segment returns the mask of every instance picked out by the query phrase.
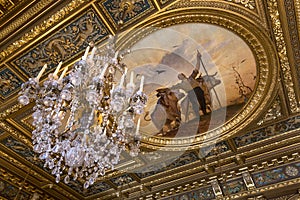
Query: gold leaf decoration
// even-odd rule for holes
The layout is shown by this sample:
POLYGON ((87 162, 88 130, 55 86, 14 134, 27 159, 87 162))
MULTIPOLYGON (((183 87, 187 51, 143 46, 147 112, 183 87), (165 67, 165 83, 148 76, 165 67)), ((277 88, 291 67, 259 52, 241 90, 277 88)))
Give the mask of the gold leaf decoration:
POLYGON ((48 19, 43 21, 40 25, 36 26, 28 32, 23 35, 20 39, 9 45, 6 49, 1 52, 0 53, 0 61, 3 61, 7 56, 11 54, 19 48, 26 44, 42 33, 48 28, 52 26, 58 22, 64 19, 65 16, 75 9, 83 5, 88 0, 73 0, 73 1, 69 3, 66 7, 63 8, 53 15, 48 18, 48 19))
POLYGON ((291 68, 288 59, 285 40, 282 27, 279 16, 279 13, 277 0, 269 0, 268 3, 268 7, 270 15, 270 17, 276 44, 282 72, 284 74, 282 78, 284 83, 288 98, 290 108, 292 113, 300 112, 300 109, 296 98, 293 81, 291 72, 291 68))
POLYGON ((245 7, 250 9, 253 10, 255 9, 255 0, 226 0, 226 1, 235 3, 240 4, 241 4, 245 7))

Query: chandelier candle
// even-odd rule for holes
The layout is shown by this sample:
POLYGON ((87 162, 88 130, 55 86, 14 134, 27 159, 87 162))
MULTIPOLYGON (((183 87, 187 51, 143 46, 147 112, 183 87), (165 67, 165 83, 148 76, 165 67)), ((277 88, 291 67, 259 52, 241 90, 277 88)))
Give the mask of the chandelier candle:
POLYGON ((82 60, 86 61, 88 55, 89 49, 90 51, 90 47, 89 45, 86 49, 86 50, 83 57, 82 56, 82 60))
POLYGON ((144 76, 142 76, 141 79, 139 92, 142 92, 143 90, 144 80, 144 76))
POLYGON ((65 67, 65 68, 62 73, 58 81, 61 82, 63 79, 68 69, 68 67, 65 67))
POLYGON ((60 61, 56 69, 53 74, 53 78, 56 79, 58 79, 58 76, 57 75, 62 65, 62 61, 61 63, 60 61))
POLYGON ((39 80, 46 69, 47 68, 47 64, 45 64, 39 73, 36 78, 36 82, 39 82, 39 80))
POLYGON ((134 84, 133 81, 134 72, 132 70, 130 77, 130 81, 129 85, 133 85, 134 84))
POLYGON ((55 177, 58 184, 62 176, 66 184, 70 183, 70 178, 84 180, 84 188, 87 188, 94 183, 99 175, 103 176, 108 169, 114 170, 114 166, 118 164, 120 158, 120 154, 124 151, 129 151, 130 156, 136 156, 139 152, 141 136, 140 133, 140 116, 143 112, 147 101, 147 97, 143 92, 144 76, 141 77, 140 83, 140 87, 136 88, 133 80, 134 74, 131 72, 129 84, 126 84, 127 67, 121 60, 128 51, 116 51, 115 48, 113 37, 110 37, 105 49, 97 49, 95 46, 89 56, 90 46, 86 48, 84 55, 80 61, 76 62, 67 76, 67 66, 58 78, 58 74, 63 62, 60 62, 53 74, 49 74, 47 79, 41 84, 39 80, 46 69, 47 65, 43 67, 36 78, 31 78, 22 85, 22 89, 18 99, 21 104, 25 105, 29 104, 30 100, 35 102, 33 117, 33 125, 35 129, 32 133, 33 147, 34 151, 38 154, 40 159, 44 161, 44 166, 50 169, 55 177), (137 125, 135 127, 135 117, 138 117, 137 125))
POLYGON ((95 53, 97 49, 98 48, 94 46, 91 53, 91 59, 93 59, 95 55, 95 53))

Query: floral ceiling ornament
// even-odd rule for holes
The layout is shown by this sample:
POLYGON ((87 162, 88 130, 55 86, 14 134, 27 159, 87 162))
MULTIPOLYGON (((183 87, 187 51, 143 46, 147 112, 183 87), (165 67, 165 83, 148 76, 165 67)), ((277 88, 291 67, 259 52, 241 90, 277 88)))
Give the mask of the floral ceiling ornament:
POLYGON ((135 126, 135 118, 142 114, 147 101, 147 97, 143 92, 144 77, 142 75, 138 89, 136 88, 133 79, 134 75, 131 71, 130 80, 126 85, 127 66, 120 61, 130 51, 117 51, 115 48, 115 42, 114 37, 110 37, 108 44, 103 51, 94 47, 89 55, 90 46, 88 46, 82 59, 76 63, 70 73, 66 77, 67 69, 66 67, 60 76, 57 76, 62 64, 61 62, 53 73, 49 74, 48 78, 42 85, 39 81, 47 66, 46 64, 35 78, 30 78, 27 82, 22 85, 22 90, 18 99, 21 104, 25 105, 29 104, 30 100, 35 101, 33 117, 33 124, 36 128, 32 133, 34 151, 39 154, 39 158, 45 161, 44 167, 48 167, 56 177, 56 181, 58 184, 63 173, 68 173, 64 178, 64 182, 69 184, 71 176, 75 181, 78 177, 87 179, 83 188, 87 188, 94 183, 99 175, 104 175, 107 169, 114 169, 114 167, 119 161, 121 152, 128 149, 131 156, 138 156, 141 137, 139 131, 140 119, 137 120, 137 124, 135 126), (118 73, 121 77, 116 84, 118 78, 118 73))

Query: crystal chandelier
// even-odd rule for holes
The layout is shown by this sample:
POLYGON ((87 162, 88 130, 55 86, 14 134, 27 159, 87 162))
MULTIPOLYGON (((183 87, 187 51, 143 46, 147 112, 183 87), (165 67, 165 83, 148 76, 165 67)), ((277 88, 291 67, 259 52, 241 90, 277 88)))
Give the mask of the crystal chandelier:
POLYGON ((97 177, 104 174, 107 169, 114 169, 114 167, 119 161, 122 150, 128 150, 131 156, 136 156, 139 152, 141 136, 139 132, 140 120, 138 116, 142 114, 148 97, 143 92, 143 86, 144 78, 142 75, 139 87, 136 88, 133 79, 133 71, 130 75, 130 81, 126 83, 127 66, 120 61, 128 51, 116 51, 115 46, 114 37, 110 36, 108 44, 103 51, 94 47, 89 55, 90 46, 88 46, 82 59, 76 63, 68 75, 66 75, 67 69, 66 67, 59 77, 58 73, 62 63, 61 62, 53 73, 49 74, 48 79, 41 84, 39 80, 47 67, 47 65, 44 66, 36 78, 31 78, 22 85, 22 90, 18 99, 21 104, 25 105, 29 104, 31 100, 35 101, 33 117, 33 125, 36 129, 32 132, 32 136, 34 151, 39 154, 39 158, 45 161, 44 167, 48 167, 56 177, 56 183, 60 181, 63 172, 67 173, 64 177, 64 182, 69 183, 71 177, 75 180, 79 177, 85 179, 84 188, 87 188, 94 183, 97 177), (119 82, 115 83, 118 78, 119 82))

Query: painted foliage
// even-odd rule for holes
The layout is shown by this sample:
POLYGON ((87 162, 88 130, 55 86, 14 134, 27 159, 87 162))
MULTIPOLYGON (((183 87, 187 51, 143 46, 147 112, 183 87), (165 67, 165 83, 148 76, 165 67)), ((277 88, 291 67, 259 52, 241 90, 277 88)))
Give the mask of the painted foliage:
POLYGON ((141 40, 132 47, 132 53, 127 56, 124 61, 128 65, 129 69, 134 71, 136 78, 145 76, 145 92, 149 97, 148 103, 141 131, 147 134, 171 137, 178 136, 187 136, 208 131, 221 125, 238 113, 248 101, 255 87, 256 77, 256 64, 255 59, 250 49, 242 39, 233 33, 223 28, 214 25, 199 23, 187 23, 173 26, 156 31, 141 40), (200 89, 195 91, 195 85, 190 82, 190 86, 189 90, 181 87, 183 82, 178 75, 182 73, 189 79, 191 79, 191 75, 196 79, 200 89), (200 67, 198 73, 192 75, 193 71, 196 67, 200 67), (198 112, 193 104, 198 104, 198 112))

